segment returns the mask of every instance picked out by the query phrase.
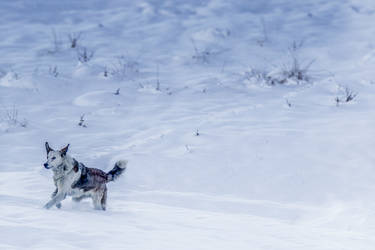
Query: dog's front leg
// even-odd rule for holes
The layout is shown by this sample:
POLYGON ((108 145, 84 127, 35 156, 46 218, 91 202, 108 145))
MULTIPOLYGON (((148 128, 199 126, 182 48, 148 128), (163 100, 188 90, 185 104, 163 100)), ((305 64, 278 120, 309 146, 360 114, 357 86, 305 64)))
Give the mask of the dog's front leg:
POLYGON ((56 196, 58 192, 58 188, 56 187, 55 191, 51 194, 51 198, 52 198, 56 196))
POLYGON ((60 207, 61 206, 60 202, 65 199, 66 195, 67 194, 61 193, 57 193, 49 202, 45 204, 44 208, 49 209, 54 205, 56 205, 58 207, 60 203, 60 207))
MULTIPOLYGON (((58 191, 58 190, 57 186, 55 190, 51 195, 51 198, 53 198, 57 195, 58 191)), ((57 203, 56 206, 59 210, 61 207, 61 203, 57 203)))

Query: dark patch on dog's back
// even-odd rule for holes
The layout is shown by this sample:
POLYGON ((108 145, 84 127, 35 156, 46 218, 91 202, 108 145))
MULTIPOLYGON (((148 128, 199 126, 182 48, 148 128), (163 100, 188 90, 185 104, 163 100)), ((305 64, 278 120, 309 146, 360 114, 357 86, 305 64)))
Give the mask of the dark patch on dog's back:
POLYGON ((89 168, 85 167, 82 163, 78 163, 81 165, 81 174, 80 178, 76 183, 72 185, 72 189, 73 188, 83 189, 86 192, 93 189, 97 189, 101 187, 101 185, 106 184, 107 180, 107 174, 103 171, 99 169, 93 168, 89 168))

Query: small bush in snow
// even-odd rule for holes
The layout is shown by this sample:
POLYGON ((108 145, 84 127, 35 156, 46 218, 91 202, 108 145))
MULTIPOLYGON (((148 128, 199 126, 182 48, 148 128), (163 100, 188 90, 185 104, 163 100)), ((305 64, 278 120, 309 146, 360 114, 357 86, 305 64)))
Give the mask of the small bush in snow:
POLYGON ((348 88, 347 86, 345 89, 345 102, 349 102, 353 100, 357 95, 358 94, 348 88))
POLYGON ((288 99, 285 99, 286 103, 288 107, 292 107, 292 105, 288 99))
POLYGON ((194 50, 194 54, 192 58, 198 63, 208 64, 210 62, 210 58, 213 53, 209 50, 207 48, 203 50, 198 49, 198 48, 195 44, 194 40, 192 38, 191 41, 192 45, 193 43, 194 50))
POLYGON ((337 97, 335 98, 336 106, 340 106, 339 105, 341 101, 339 97, 337 97))
POLYGON ((78 60, 82 63, 85 63, 89 61, 93 58, 94 54, 94 51, 92 51, 88 49, 85 47, 81 47, 77 49, 77 56, 78 60))
POLYGON ((298 54, 298 50, 302 47, 303 43, 298 43, 294 42, 288 51, 288 58, 287 62, 282 64, 280 67, 276 67, 272 70, 268 71, 264 70, 251 69, 245 72, 245 77, 248 81, 253 82, 269 85, 283 84, 288 85, 300 85, 312 82, 312 77, 310 73, 310 68, 314 61, 315 60, 311 60, 305 63, 299 58, 298 54))
POLYGON ((6 108, 4 117, 5 119, 9 124, 14 126, 17 125, 18 121, 18 111, 15 107, 14 105, 13 108, 9 109, 7 109, 6 108))
POLYGON ((345 87, 343 98, 342 96, 341 98, 337 97, 335 98, 336 106, 339 106, 340 103, 347 103, 352 101, 357 97, 357 93, 352 90, 348 87, 345 87))
POLYGON ((108 77, 108 70, 107 66, 105 66, 103 71, 103 75, 104 77, 108 77))
POLYGON ((85 122, 84 118, 85 114, 82 114, 80 118, 80 120, 78 124, 78 126, 80 126, 86 128, 87 126, 85 123, 85 122))
POLYGON ((78 45, 78 41, 80 40, 82 33, 80 32, 78 33, 72 33, 68 34, 68 36, 70 43, 70 48, 76 48, 78 45))
POLYGON ((18 109, 14 106, 10 108, 4 108, 2 115, 0 118, 0 123, 3 123, 2 126, 7 128, 4 130, 7 130, 12 127, 17 127, 17 126, 25 128, 28 124, 27 120, 25 119, 20 120, 18 116, 18 109))
POLYGON ((108 69, 112 77, 114 77, 120 79, 120 80, 131 79, 135 78, 139 73, 139 64, 137 61, 133 60, 128 57, 124 56, 119 56, 121 57, 118 57, 116 62, 112 64, 112 66, 108 69))
POLYGON ((54 77, 58 77, 59 74, 57 66, 56 65, 52 67, 51 65, 49 68, 49 74, 54 77))
POLYGON ((53 54, 57 53, 61 50, 62 46, 63 43, 60 35, 56 33, 56 32, 53 28, 52 31, 52 40, 51 38, 52 45, 52 49, 47 51, 49 52, 47 53, 53 54))
POLYGON ((192 57, 196 62, 200 63, 207 64, 209 63, 209 59, 212 53, 207 49, 200 51, 196 48, 195 49, 195 53, 192 57))

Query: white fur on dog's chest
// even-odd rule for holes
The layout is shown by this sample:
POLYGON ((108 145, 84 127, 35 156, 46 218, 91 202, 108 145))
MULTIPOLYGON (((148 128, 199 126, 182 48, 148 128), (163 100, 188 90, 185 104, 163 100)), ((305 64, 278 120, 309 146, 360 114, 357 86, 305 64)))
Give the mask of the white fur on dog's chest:
POLYGON ((69 170, 67 174, 66 174, 61 177, 55 178, 55 175, 54 178, 59 191, 64 193, 68 195, 71 195, 72 191, 71 185, 78 179, 80 175, 71 170, 69 170))

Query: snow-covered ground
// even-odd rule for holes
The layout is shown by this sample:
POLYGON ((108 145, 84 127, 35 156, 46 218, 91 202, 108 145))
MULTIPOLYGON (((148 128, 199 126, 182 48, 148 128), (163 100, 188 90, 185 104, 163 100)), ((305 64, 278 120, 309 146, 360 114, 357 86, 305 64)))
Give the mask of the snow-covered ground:
POLYGON ((375 153, 375 25, 375 6, 371 0, 293 1, 289 0, 245 1, 208 0, 198 1, 134 1, 112 0, 72 1, 13 0, 0 2, 0 159, 0 249, 205 249, 235 249, 372 250, 375 245, 375 153), (129 166, 125 175, 109 186, 108 210, 104 212, 94 210, 89 200, 75 204, 68 198, 61 209, 42 209, 54 188, 51 172, 41 167, 46 157, 44 141, 49 141, 52 148, 60 148, 70 143, 70 154, 87 165, 109 171, 117 159, 129 159, 129 166), (299 80, 284 73, 292 68, 294 58, 302 75, 299 80), (346 103, 346 90, 358 95, 346 103), (77 54, 82 56, 86 48, 87 62, 79 62, 77 54), (76 48, 71 48, 71 38, 79 36, 76 48), (77 126, 83 116, 83 126, 77 126))

